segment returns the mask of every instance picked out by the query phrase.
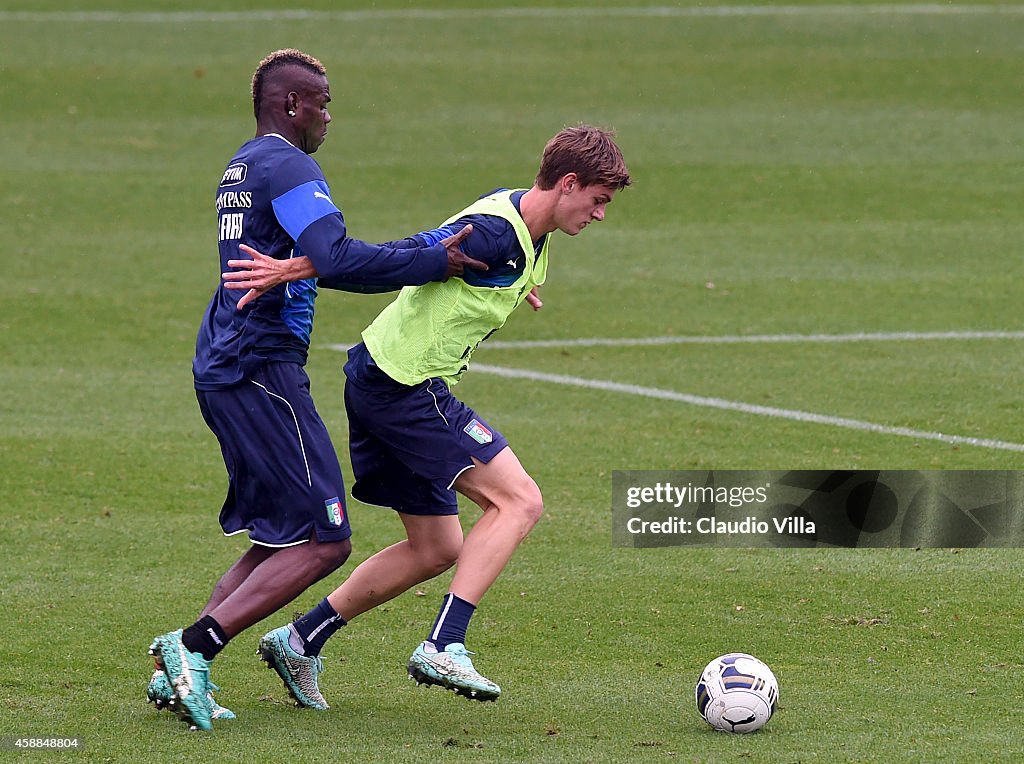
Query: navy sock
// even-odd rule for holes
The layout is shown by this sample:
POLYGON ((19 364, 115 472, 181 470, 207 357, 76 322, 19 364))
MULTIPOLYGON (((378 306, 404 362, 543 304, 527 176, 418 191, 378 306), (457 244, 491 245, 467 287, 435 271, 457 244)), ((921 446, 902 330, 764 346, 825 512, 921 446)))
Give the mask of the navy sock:
POLYGON ((200 653, 208 661, 212 660, 226 645, 230 640, 220 625, 212 616, 206 615, 190 626, 183 630, 181 641, 187 650, 200 653))
POLYGON ((470 620, 477 607, 449 592, 444 599, 438 617, 433 626, 429 639, 439 651, 445 650, 448 645, 454 643, 465 643, 466 634, 470 620))
POLYGON ((337 613, 325 597, 317 606, 293 622, 292 627, 303 643, 303 653, 308 656, 315 656, 319 654, 327 639, 347 623, 341 615, 337 613))

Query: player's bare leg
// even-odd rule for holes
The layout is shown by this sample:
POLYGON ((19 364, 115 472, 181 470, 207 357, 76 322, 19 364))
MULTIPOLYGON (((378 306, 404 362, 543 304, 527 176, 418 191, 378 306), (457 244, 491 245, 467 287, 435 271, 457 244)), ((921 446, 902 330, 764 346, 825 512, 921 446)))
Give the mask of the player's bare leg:
POLYGON ((259 545, 252 545, 222 576, 215 585, 208 601, 200 614, 200 617, 206 616, 211 612, 244 583, 246 579, 255 569, 259 565, 267 559, 277 550, 259 545))
POLYGON ((387 547, 361 563, 341 585, 327 599, 338 614, 349 620, 399 595, 417 584, 430 579, 448 570, 459 557, 463 542, 463 531, 457 515, 437 516, 422 516, 399 513, 407 533, 407 539, 387 547))
MULTIPOLYGON (((310 586, 336 570, 345 562, 351 551, 350 540, 335 542, 319 542, 314 537, 304 544, 271 550, 272 554, 261 560, 242 578, 245 566, 242 561, 251 562, 259 559, 263 553, 251 550, 252 558, 247 561, 245 554, 225 575, 225 579, 236 570, 241 581, 216 606, 203 612, 214 617, 230 638, 273 613, 296 598, 310 586)), ((215 587, 214 598, 219 593, 215 587)))
POLYGON ((509 448, 505 448, 486 465, 475 460, 475 468, 465 472, 455 481, 455 488, 481 506, 484 512, 464 541, 451 587, 428 639, 419 645, 410 658, 408 668, 410 675, 420 683, 436 684, 475 700, 496 700, 501 691, 498 685, 480 674, 475 668, 464 643, 469 620, 477 604, 507 564, 515 550, 538 521, 544 508, 540 491, 509 448))
POLYGON ((451 587, 452 593, 476 605, 510 560, 516 549, 540 519, 543 509, 543 500, 539 488, 522 466, 511 448, 505 448, 488 463, 484 464, 474 459, 476 466, 462 473, 456 481, 454 487, 481 507, 485 511, 465 539, 451 587))
MULTIPOLYGON (((291 601, 311 585, 342 565, 352 550, 350 541, 318 542, 314 536, 307 543, 279 549, 254 548, 249 550, 222 576, 199 620, 187 629, 170 632, 154 639, 150 651, 174 692, 173 710, 189 724, 205 730, 211 729, 213 718, 227 718, 212 696, 214 686, 209 678, 210 663, 231 638, 291 601)), ((151 679, 150 687, 154 692, 159 689, 151 679)))
POLYGON ((324 602, 294 622, 270 631, 261 638, 259 652, 265 662, 276 671, 298 706, 327 711, 329 705, 319 689, 318 678, 324 667, 318 653, 328 638, 351 619, 397 596, 412 587, 449 569, 457 559, 462 543, 462 531, 458 516, 420 516, 400 513, 408 538, 382 550, 359 565, 342 585, 328 596, 324 602))
MULTIPOLYGON (((274 553, 274 549, 254 544, 225 572, 215 586, 206 605, 200 614, 200 619, 206 616, 240 586, 256 567, 274 553)), ((147 689, 147 699, 159 710, 173 706, 176 700, 175 692, 163 670, 158 669, 153 674, 147 689)), ((211 719, 232 719, 236 716, 230 710, 218 704, 213 696, 216 686, 211 683, 209 697, 212 710, 211 719)))

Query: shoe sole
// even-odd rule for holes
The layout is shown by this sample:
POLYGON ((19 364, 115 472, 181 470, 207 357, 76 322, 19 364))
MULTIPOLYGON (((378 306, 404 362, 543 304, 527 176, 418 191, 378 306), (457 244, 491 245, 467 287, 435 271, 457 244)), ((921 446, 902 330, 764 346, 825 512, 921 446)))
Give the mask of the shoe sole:
POLYGON ((450 682, 433 677, 417 665, 410 662, 407 668, 410 679, 416 681, 417 685, 437 686, 453 692, 457 695, 480 702, 495 702, 500 696, 500 691, 496 693, 485 690, 462 687, 450 682))
POLYGON ((147 694, 147 699, 150 704, 151 702, 157 712, 164 710, 164 709, 173 710, 174 701, 160 697, 152 697, 147 694))
MULTIPOLYGON (((147 692, 147 701, 153 704, 155 712, 159 712, 167 709, 170 713, 174 713, 174 707, 176 703, 176 697, 168 699, 161 696, 155 696, 147 692)), ((233 720, 237 718, 233 712, 226 708, 221 707, 211 712, 211 721, 218 720, 233 720)))
MULTIPOLYGON (((152 703, 157 712, 161 711, 173 704, 174 698, 165 698, 155 694, 147 686, 147 702, 152 703)), ((154 669, 163 673, 163 668, 162 664, 154 660, 154 669)), ((152 655, 155 646, 155 642, 150 648, 149 654, 152 655)))
POLYGON ((290 685, 291 678, 290 674, 287 674, 287 669, 283 669, 278 666, 277 657, 272 648, 266 644, 261 640, 258 648, 257 653, 261 660, 267 664, 267 669, 275 671, 283 683, 286 690, 297 708, 307 708, 318 711, 326 711, 330 708, 326 701, 321 705, 317 705, 308 703, 298 696, 290 685))
POLYGON ((165 700, 161 698, 151 698, 147 701, 153 704, 156 711, 158 712, 163 710, 167 707, 169 709, 171 705, 170 701, 165 700))
MULTIPOLYGON (((170 658, 172 670, 176 669, 180 679, 182 671, 179 657, 175 654, 164 656, 161 643, 154 641, 150 647, 149 652, 158 667, 163 670, 175 692, 177 702, 173 701, 168 702, 165 707, 172 711, 183 721, 189 724, 190 730, 200 729, 206 731, 212 730, 212 721, 207 721, 205 725, 197 721, 193 701, 180 697, 177 686, 168 671, 166 658, 170 658)), ((192 693, 186 697, 191 697, 192 693)))
MULTIPOLYGON (((148 697, 148 702, 153 704, 155 711, 159 712, 165 709, 174 714, 174 707, 176 704, 176 698, 172 699, 167 699, 160 697, 148 697)), ((220 720, 226 721, 237 719, 236 715, 228 709, 221 707, 221 710, 215 710, 211 715, 211 721, 220 720)))

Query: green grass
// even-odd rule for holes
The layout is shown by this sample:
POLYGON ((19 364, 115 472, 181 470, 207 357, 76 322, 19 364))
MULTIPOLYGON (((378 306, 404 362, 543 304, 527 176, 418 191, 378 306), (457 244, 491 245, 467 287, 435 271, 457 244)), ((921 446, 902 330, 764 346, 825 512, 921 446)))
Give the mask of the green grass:
MULTIPOLYGON (((515 4, 579 9, 575 13, 402 18, 412 8, 485 8, 486 2, 375 2, 367 15, 300 21, 219 20, 103 21, 3 14, 67 10, 66 0, 5 0, 0 9, 0 245, 4 294, 0 315, 0 583, 0 735, 82 735, 87 761, 268 760, 435 761, 923 762, 1018 761, 1019 584, 1024 568, 1019 549, 859 550, 612 549, 611 471, 631 469, 1016 469, 1018 453, 851 430, 470 372, 458 393, 505 433, 545 493, 547 514, 484 601, 470 633, 480 668, 506 690, 498 704, 479 705, 408 683, 402 665, 432 618, 449 576, 430 582, 346 627, 328 644, 322 688, 334 708, 324 715, 287 708, 281 686, 253 656, 260 633, 325 595, 355 563, 401 536, 392 513, 351 504, 356 553, 343 572, 314 587, 283 613, 241 636, 217 661, 215 678, 239 720, 200 737, 143 703, 151 635, 193 620, 217 577, 246 546, 220 537, 216 519, 225 480, 218 449, 196 408, 189 371, 196 327, 217 278, 212 192, 226 159, 253 132, 247 86, 256 61, 273 48, 296 45, 322 58, 332 78, 334 124, 318 158, 355 236, 383 240, 431 226, 495 185, 529 185, 544 141, 563 125, 584 120, 615 126, 636 182, 610 205, 606 224, 554 243, 543 312, 516 314, 496 340, 1022 329, 1019 189, 1024 181, 1023 13, 869 13, 870 7, 757 15, 611 15, 577 0, 515 4), (759 735, 714 735, 691 708, 695 676, 713 655, 739 648, 763 657, 781 679, 781 712, 759 735)), ((478 362, 611 381, 949 434, 1022 442, 1019 340, 480 349, 478 362)), ((387 298, 322 295, 308 372, 348 474, 339 354, 323 345, 353 340, 387 298)), ((276 9, 280 2, 109 0, 102 10, 276 9)), ((356 6, 309 0, 305 8, 346 12, 356 6)))

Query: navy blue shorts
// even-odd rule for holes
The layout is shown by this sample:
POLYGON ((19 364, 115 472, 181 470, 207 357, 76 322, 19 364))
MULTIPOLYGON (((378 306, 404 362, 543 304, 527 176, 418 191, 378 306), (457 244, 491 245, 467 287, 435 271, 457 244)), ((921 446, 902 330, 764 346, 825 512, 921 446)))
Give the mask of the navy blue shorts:
POLYGON ((355 481, 351 494, 363 503, 391 507, 403 513, 418 515, 453 515, 458 513, 457 496, 452 486, 458 476, 473 465, 472 457, 486 464, 509 444, 503 436, 452 395, 446 383, 438 379, 429 379, 415 386, 406 386, 390 378, 374 364, 365 346, 361 343, 349 351, 349 360, 346 367, 345 401, 350 433, 350 453, 355 481))
POLYGON ((202 415, 219 440, 229 479, 229 489, 219 519, 226 536, 247 531, 252 542, 271 547, 290 546, 308 541, 313 534, 321 543, 349 539, 351 532, 345 506, 345 491, 339 462, 326 427, 314 407, 305 370, 299 364, 275 362, 265 364, 251 378, 232 388, 214 391, 196 391, 202 415))

